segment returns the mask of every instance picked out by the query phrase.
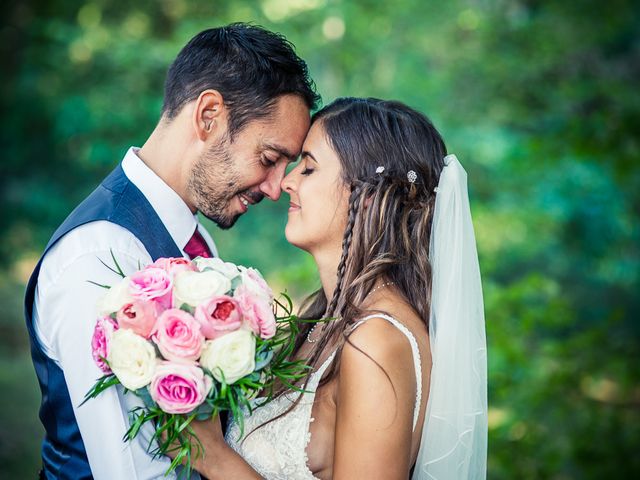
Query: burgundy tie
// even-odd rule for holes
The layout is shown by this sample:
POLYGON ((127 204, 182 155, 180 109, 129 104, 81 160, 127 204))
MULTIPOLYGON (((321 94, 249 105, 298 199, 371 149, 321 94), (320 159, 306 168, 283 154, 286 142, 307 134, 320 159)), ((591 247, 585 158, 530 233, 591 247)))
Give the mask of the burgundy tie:
POLYGON ((199 256, 205 258, 210 258, 213 256, 212 253, 203 237, 196 228, 195 232, 191 238, 187 243, 184 248, 184 252, 192 259, 193 259, 199 256))

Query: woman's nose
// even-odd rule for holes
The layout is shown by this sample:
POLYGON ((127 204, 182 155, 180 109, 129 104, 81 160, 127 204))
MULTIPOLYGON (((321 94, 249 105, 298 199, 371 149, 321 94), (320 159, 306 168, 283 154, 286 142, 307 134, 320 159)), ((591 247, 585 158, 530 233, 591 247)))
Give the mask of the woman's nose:
POLYGON ((295 190, 296 182, 295 178, 297 171, 297 166, 287 174, 283 179, 281 183, 281 189, 286 192, 290 193, 295 190))

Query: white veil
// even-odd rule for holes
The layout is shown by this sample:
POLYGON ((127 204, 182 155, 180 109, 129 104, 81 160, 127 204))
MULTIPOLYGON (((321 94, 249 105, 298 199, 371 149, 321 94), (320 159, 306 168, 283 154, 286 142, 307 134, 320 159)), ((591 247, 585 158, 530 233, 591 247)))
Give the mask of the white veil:
POLYGON ((430 258, 433 278, 431 312, 429 327, 432 358, 432 366, 429 395, 421 442, 412 480, 465 480, 486 479, 487 445, 487 377, 486 344, 482 290, 476 245, 468 198, 466 173, 454 154, 444 158, 445 166, 441 174, 437 191, 430 246, 430 258))

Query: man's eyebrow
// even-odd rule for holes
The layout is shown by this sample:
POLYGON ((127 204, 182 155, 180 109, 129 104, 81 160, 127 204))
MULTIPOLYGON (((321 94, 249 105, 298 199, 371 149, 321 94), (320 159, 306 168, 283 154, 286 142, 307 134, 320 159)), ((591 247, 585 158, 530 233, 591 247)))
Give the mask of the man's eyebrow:
POLYGON ((318 162, 314 156, 308 151, 303 151, 301 154, 301 158, 309 157, 310 158, 316 163, 318 163, 318 162))
POLYGON ((268 143, 263 146, 267 149, 272 150, 278 153, 289 160, 289 162, 293 162, 297 159, 298 155, 292 152, 285 147, 277 144, 272 144, 268 143))

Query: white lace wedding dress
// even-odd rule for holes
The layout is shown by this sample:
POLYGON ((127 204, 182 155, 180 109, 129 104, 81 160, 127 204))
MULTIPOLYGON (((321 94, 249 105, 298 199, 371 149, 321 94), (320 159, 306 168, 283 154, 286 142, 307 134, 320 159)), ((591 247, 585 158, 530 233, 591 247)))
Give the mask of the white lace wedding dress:
MULTIPOLYGON (((255 409, 252 415, 245 415, 244 422, 245 441, 239 440, 240 431, 238 425, 234 423, 230 424, 225 438, 226 442, 248 462, 260 475, 269 480, 316 479, 308 467, 306 449, 311 437, 309 425, 314 420, 311 416, 316 390, 323 374, 335 356, 335 351, 326 360, 310 377, 307 388, 308 393, 304 393, 299 403, 287 414, 259 428, 250 434, 255 428, 283 413, 300 394, 295 392, 280 397, 262 407, 255 409)), ((413 426, 414 431, 420 410, 422 378, 420 355, 416 341, 413 335, 403 324, 391 317, 379 314, 375 314, 364 318, 357 323, 354 328, 371 318, 377 317, 386 319, 406 335, 412 348, 417 389, 413 426)))

